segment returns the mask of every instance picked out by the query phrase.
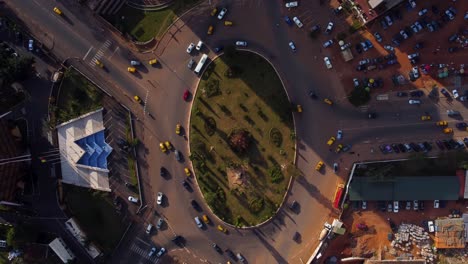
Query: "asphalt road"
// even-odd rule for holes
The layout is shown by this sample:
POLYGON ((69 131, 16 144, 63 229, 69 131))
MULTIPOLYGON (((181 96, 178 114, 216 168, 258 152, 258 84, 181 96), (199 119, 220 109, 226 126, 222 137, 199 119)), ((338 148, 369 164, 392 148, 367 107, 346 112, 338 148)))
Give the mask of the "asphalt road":
MULTIPOLYGON (((217 254, 209 245, 215 241, 222 249, 229 248, 246 256, 250 263, 297 263, 307 260, 313 250, 323 223, 330 220, 334 212, 330 202, 337 182, 346 176, 353 162, 359 160, 379 159, 378 145, 384 143, 431 140, 437 137, 445 137, 433 123, 420 121, 421 114, 429 111, 434 120, 447 119, 445 110, 450 108, 461 109, 465 115, 466 111, 458 101, 450 104, 444 101, 435 104, 425 97, 420 107, 409 105, 406 99, 397 98, 391 93, 388 101, 372 101, 368 109, 379 111, 379 118, 368 121, 366 114, 350 105, 336 76, 340 74, 338 69, 326 70, 322 56, 332 55, 321 49, 321 43, 311 41, 303 29, 286 25, 281 17, 288 13, 282 6, 282 1, 222 1, 229 9, 227 19, 235 21, 235 26, 228 28, 223 26, 214 18, 209 17, 209 3, 204 3, 180 19, 163 38, 154 54, 133 54, 116 40, 113 35, 100 27, 89 11, 73 4, 65 5, 47 0, 9 2, 33 30, 48 32, 44 41, 52 42, 52 52, 62 59, 72 57, 79 58, 96 73, 95 78, 102 78, 111 83, 108 88, 113 95, 134 111, 139 119, 137 130, 143 146, 139 153, 144 163, 141 168, 146 202, 149 206, 143 215, 141 223, 124 242, 122 249, 115 257, 115 263, 125 263, 138 257, 144 260, 144 240, 149 251, 149 239, 143 232, 148 222, 155 223, 154 209, 167 220, 167 228, 151 238, 157 245, 167 247, 170 253, 193 263, 206 261, 215 262, 227 261, 227 256, 217 254), (297 165, 306 176, 292 185, 287 201, 296 200, 301 204, 300 214, 296 214, 283 210, 269 223, 254 231, 229 229, 230 235, 221 234, 215 227, 218 223, 213 216, 209 217, 216 223, 204 230, 197 229, 192 217, 200 214, 191 208, 189 201, 193 199, 203 201, 193 179, 194 192, 190 193, 184 190, 179 182, 184 178, 183 169, 186 163, 176 162, 173 154, 162 154, 157 147, 160 141, 170 140, 176 149, 182 150, 186 160, 188 155, 188 145, 185 139, 176 135, 174 131, 177 122, 187 128, 190 103, 183 102, 182 93, 186 88, 194 93, 198 79, 186 66, 190 56, 184 51, 190 42, 196 43, 200 38, 207 44, 200 54, 194 51, 193 55, 197 61, 203 53, 208 53, 212 59, 215 55, 211 50, 221 44, 230 44, 237 40, 246 40, 250 48, 266 56, 275 66, 284 82, 291 101, 302 104, 305 112, 295 115, 298 145, 297 165), (326 146, 326 142, 339 128, 345 132, 343 142, 353 145, 354 155, 336 154, 326 146), (137 58, 145 63, 155 56, 160 60, 160 67, 153 69, 148 66, 140 67, 138 74, 132 75, 125 70, 130 59, 137 58), (311 88, 315 89, 321 98, 330 98, 336 103, 330 107, 320 100, 315 101, 307 97, 306 91, 311 88), (170 244, 170 238, 175 234, 182 234, 187 240, 186 248, 181 250, 170 244), (135 94, 146 100, 146 108, 156 119, 142 115, 142 109, 130 99, 135 94), (166 194, 164 206, 155 206, 155 194, 161 190, 166 194), (165 166, 171 173, 169 180, 159 177, 159 166, 165 166), (323 173, 315 173, 313 168, 320 159, 327 165, 323 173), (65 18, 55 15, 51 9, 57 4, 64 12, 65 18), (340 172, 336 176, 330 168, 335 161, 340 163, 340 172), (302 243, 295 243, 291 238, 296 231, 302 234, 302 243), (105 65, 105 70, 97 68, 92 62, 98 57, 105 65), (215 33, 211 36, 205 35, 209 24, 215 24, 215 33), (296 43, 297 52, 293 53, 287 44, 291 40, 296 43)), ((316 2, 311 10, 325 10, 309 14, 305 27, 318 20, 323 26, 329 19, 330 11, 316 2)), ((342 59, 331 56, 331 61, 342 59)), ((209 215, 207 208, 203 206, 204 212, 209 215)), ((39 33, 38 38, 46 36, 39 33)))

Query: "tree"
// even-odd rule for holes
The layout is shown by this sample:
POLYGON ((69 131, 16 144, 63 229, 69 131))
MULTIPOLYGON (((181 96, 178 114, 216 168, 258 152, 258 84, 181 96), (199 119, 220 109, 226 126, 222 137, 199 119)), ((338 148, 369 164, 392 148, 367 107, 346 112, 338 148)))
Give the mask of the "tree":
POLYGON ((225 47, 224 52, 224 53, 227 58, 232 58, 236 55, 237 51, 235 47, 236 46, 230 45, 229 45, 225 47))
POLYGON ((12 227, 7 231, 6 238, 7 245, 14 247, 18 246, 17 245, 16 240, 16 233, 15 228, 12 227))
POLYGON ((240 130, 236 130, 232 131, 229 137, 229 144, 234 151, 241 153, 245 152, 248 148, 250 144, 251 140, 251 136, 249 132, 243 129, 238 129, 240 130))

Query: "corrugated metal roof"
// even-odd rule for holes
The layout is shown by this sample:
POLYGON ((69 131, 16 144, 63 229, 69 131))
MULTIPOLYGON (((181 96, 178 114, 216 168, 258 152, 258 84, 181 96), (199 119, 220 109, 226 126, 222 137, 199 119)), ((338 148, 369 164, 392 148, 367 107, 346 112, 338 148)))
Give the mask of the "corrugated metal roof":
POLYGON ((349 188, 349 199, 352 201, 358 201, 362 200, 371 201, 376 201, 381 200, 386 201, 419 200, 457 200, 460 187, 459 179, 455 176, 419 176, 415 177, 407 176, 398 176, 389 178, 383 181, 376 180, 375 178, 369 177, 354 177, 349 188))

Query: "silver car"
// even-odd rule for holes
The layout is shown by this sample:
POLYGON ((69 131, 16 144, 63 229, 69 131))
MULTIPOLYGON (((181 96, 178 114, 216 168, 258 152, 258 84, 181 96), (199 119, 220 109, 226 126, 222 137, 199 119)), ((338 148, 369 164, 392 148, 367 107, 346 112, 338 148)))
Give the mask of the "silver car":
POLYGON ((247 47, 247 42, 245 41, 236 41, 235 45, 236 43, 236 46, 244 47, 247 47))
POLYGON ((187 65, 188 68, 191 69, 192 69, 193 65, 194 65, 195 61, 194 59, 190 59, 187 65))

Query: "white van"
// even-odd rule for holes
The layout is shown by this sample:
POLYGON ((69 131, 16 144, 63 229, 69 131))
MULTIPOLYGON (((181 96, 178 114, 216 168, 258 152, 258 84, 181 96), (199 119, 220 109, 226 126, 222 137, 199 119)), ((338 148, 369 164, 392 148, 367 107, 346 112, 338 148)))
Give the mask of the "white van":
POLYGON ((203 43, 201 40, 197 43, 196 48, 196 50, 200 51, 203 45, 203 43))
POLYGON ((152 224, 148 224, 146 231, 146 234, 150 234, 153 227, 153 225, 152 224))
POLYGON ((203 227, 203 224, 200 220, 198 216, 194 218, 195 221, 198 227, 201 228, 203 227))

